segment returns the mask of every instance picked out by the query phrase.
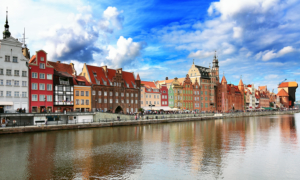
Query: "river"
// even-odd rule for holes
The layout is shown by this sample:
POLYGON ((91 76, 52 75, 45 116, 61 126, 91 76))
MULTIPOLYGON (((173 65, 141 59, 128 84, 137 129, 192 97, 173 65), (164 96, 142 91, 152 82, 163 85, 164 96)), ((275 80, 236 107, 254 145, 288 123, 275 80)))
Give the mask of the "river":
POLYGON ((285 115, 200 121, 182 122, 136 126, 126 126, 76 130, 67 130, 37 133, 31 133, 0 135, 0 179, 113 179, 218 179, 300 179, 300 173, 299 169, 300 161, 299 132, 300 114, 294 115, 285 115))

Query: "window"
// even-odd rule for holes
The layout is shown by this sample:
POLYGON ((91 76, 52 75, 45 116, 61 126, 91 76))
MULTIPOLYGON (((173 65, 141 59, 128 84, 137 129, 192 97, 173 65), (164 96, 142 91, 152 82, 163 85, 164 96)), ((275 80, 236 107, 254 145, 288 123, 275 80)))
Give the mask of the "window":
POLYGON ((22 77, 27 77, 27 71, 22 71, 22 77))
POLYGON ((45 64, 44 63, 40 63, 39 65, 40 69, 45 69, 45 64))
MULTIPOLYGON (((86 96, 89 96, 89 91, 86 91, 86 96)), ((95 95, 95 91, 93 91, 93 95, 95 95)))
POLYGON ((89 100, 86 100, 86 105, 89 105, 89 100))
POLYGON ((98 95, 101 96, 102 92, 101 94, 101 91, 98 91, 98 95))
POLYGON ((79 91, 76 91, 76 96, 79 96, 79 91))
POLYGON ((76 99, 75 103, 77 104, 75 105, 79 105, 79 99, 76 99))
POLYGON ((151 95, 149 95, 149 98, 151 98, 151 95))
POLYGON ((37 83, 32 83, 32 90, 37 90, 37 83))
POLYGON ((50 101, 48 102, 52 101, 52 95, 47 95, 47 101, 50 101))
POLYGON ((27 97, 27 92, 22 92, 22 96, 23 98, 27 97))
POLYGON ((6 75, 11 76, 11 70, 9 69, 6 70, 6 75))
POLYGON ((45 79, 45 74, 44 73, 40 73, 40 79, 45 79))
POLYGON ((138 100, 135 100, 135 103, 138 104, 138 100))
POLYGON ((133 112, 133 108, 131 108, 131 112, 133 112))
POLYGON ((110 96, 114 95, 112 94, 114 93, 110 92, 110 96))
POLYGON ((14 76, 19 76, 19 70, 14 70, 14 76))
POLYGON ((14 81, 14 86, 19 86, 19 81, 14 80, 16 81, 14 81))
POLYGON ((118 103, 118 99, 116 99, 116 103, 118 103))
POLYGON ((131 102, 132 105, 134 103, 132 99, 131 102))
POLYGON ((139 97, 138 96, 137 92, 135 97, 139 97))
POLYGON ((52 80, 52 74, 47 74, 47 78, 48 80, 52 80))
POLYGON ((6 80, 6 84, 7 86, 11 86, 11 80, 6 80))
POLYGON ((18 62, 18 58, 17 57, 13 57, 13 62, 16 63, 18 62))
POLYGON ((141 98, 143 98, 143 95, 141 95, 141 98))
POLYGON ((107 103, 107 99, 104 99, 104 103, 107 103))
POLYGON ((0 97, 3 97, 3 91, 0 91, 0 97))
POLYGON ((46 101, 45 95, 40 95, 39 100, 40 101, 46 101))
POLYGON ((129 100, 127 98, 126 103, 129 103, 129 100))
POLYGON ((105 90, 104 92, 104 96, 107 96, 107 92, 105 90))
POLYGON ((32 78, 38 78, 37 75, 37 73, 33 72, 32 74, 32 78))
POLYGON ((19 97, 19 91, 15 91, 14 93, 14 97, 19 97))
POLYGON ((158 106, 159 105, 159 101, 157 101, 158 106))
POLYGON ((146 104, 148 104, 148 101, 146 101, 146 104))
POLYGON ((98 103, 101 103, 101 100, 103 99, 99 98, 98 101, 98 103))
POLYGON ((84 96, 84 91, 81 91, 81 96, 84 96))
POLYGON ((131 93, 131 97, 134 97, 133 93, 131 93))
POLYGON ((10 62, 10 56, 5 56, 5 62, 10 62))
POLYGON ((41 57, 40 60, 43 61, 44 61, 44 57, 41 57))
POLYGON ((116 92, 115 95, 118 96, 118 92, 116 92))
POLYGON ((124 100, 122 98, 121 103, 124 103, 124 100))
POLYGON ((154 99, 156 99, 156 95, 154 95, 154 99))
POLYGON ((124 93, 121 93, 121 96, 124 97, 124 93))
POLYGON ((3 75, 3 69, 0 69, 0 75, 3 75))
POLYGON ((141 101, 141 104, 143 104, 143 101, 141 101))
POLYGON ((146 98, 148 98, 148 95, 146 95, 146 98))
POLYGON ((37 95, 32 95, 32 101, 37 101, 37 95))
POLYGON ((47 84, 47 89, 48 91, 52 91, 52 84, 47 84))
POLYGON ((3 82, 2 78, 0 81, 0 85, 4 85, 3 82))
POLYGON ((113 103, 113 101, 114 100, 110 99, 110 103, 113 103))
POLYGON ((84 105, 84 100, 81 100, 81 105, 84 105))
POLYGON ((129 93, 126 93, 126 97, 129 97, 129 93))
POLYGON ((40 82, 39 86, 39 90, 45 90, 45 84, 41 84, 40 82))
POLYGON ((22 81, 22 86, 26 87, 27 85, 27 81, 22 81))
POLYGON ((6 95, 7 97, 11 97, 11 91, 6 91, 6 95))

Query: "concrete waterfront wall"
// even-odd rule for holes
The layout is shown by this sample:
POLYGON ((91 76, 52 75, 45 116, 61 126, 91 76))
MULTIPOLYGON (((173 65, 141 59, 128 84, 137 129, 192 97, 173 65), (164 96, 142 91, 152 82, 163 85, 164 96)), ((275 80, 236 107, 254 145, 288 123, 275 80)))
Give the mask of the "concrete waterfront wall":
POLYGON ((93 123, 77 124, 72 124, 44 125, 34 126, 18 127, 0 128, 0 134, 22 133, 29 132, 40 132, 60 130, 84 129, 89 128, 95 128, 117 126, 139 125, 148 124, 164 123, 179 122, 194 121, 216 119, 228 119, 241 117, 264 116, 290 114, 299 113, 300 111, 284 111, 280 112, 263 112, 243 113, 223 114, 223 116, 212 116, 212 114, 181 114, 159 115, 148 115, 148 120, 145 115, 144 118, 140 118, 139 120, 134 120, 134 116, 122 115, 107 113, 96 113, 93 118, 95 119, 93 123), (116 115, 120 116, 120 120, 118 120, 116 115), (114 117, 116 119, 110 119, 114 117), (158 116, 158 119, 155 118, 158 116))

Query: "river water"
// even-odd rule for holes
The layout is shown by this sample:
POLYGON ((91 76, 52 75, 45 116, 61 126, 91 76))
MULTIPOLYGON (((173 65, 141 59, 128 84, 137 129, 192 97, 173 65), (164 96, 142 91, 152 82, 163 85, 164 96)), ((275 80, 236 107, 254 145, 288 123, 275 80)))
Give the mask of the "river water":
POLYGON ((55 131, 51 132, 0 135, 0 179, 136 179, 270 179, 300 179, 300 153, 299 138, 300 114, 293 115, 270 116, 216 120, 156 124, 137 126, 128 126, 78 130, 55 131))

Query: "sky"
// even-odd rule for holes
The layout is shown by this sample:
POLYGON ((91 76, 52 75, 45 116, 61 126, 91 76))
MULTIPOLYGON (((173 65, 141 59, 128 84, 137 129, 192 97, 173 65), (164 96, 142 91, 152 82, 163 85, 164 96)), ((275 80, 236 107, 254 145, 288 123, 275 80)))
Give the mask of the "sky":
MULTIPOLYGON (((237 84, 242 77, 244 84, 253 84, 257 87, 267 85, 268 89, 277 93, 277 84, 284 80, 298 82, 300 78, 300 68, 299 64, 300 54, 300 0, 222 0, 218 1, 200 0, 167 0, 163 1, 155 0, 54 0, 0 0, 0 22, 5 23, 6 6, 8 10, 8 19, 12 36, 16 38, 22 38, 25 27, 26 37, 26 43, 32 55, 37 51, 43 49, 48 53, 48 60, 52 61, 73 62, 78 73, 80 73, 84 63, 101 66, 106 65, 110 68, 123 68, 123 70, 138 73, 143 81, 162 80, 166 78, 185 77, 194 60, 197 65, 209 67, 213 59, 214 52, 217 51, 220 69, 220 76, 225 75, 227 82, 237 84)), ((300 89, 296 93, 296 99, 300 101, 300 89)))

